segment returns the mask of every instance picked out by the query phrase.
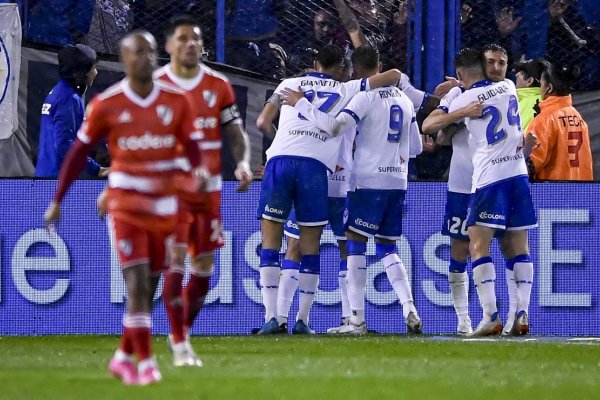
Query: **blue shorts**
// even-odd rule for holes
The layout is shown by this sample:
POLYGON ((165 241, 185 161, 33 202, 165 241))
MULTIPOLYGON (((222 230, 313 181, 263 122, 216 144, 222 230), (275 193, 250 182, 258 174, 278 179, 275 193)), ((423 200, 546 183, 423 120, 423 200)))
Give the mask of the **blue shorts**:
POLYGON ((295 209, 292 208, 292 209, 284 226, 284 234, 289 237, 296 239, 299 239, 300 232, 299 231, 299 227, 296 221, 295 209))
POLYGON ((337 240, 346 240, 344 224, 343 218, 346 202, 346 197, 329 197, 328 201, 329 209, 329 223, 334 234, 337 240))
POLYGON ((328 219, 327 174, 327 168, 319 161, 310 158, 282 156, 268 160, 262 182, 257 218, 262 218, 282 223, 286 221, 293 205, 295 209, 298 224, 308 226, 319 226, 327 224, 328 219))
POLYGON ((469 240, 467 229, 467 212, 471 195, 471 194, 452 192, 448 191, 447 196, 443 226, 441 231, 442 235, 461 240, 469 240))
POLYGON ((364 189, 357 189, 352 192, 348 192, 347 201, 347 205, 344 217, 345 228, 368 237, 372 236, 392 240, 396 240, 400 238, 402 234, 402 221, 403 207, 406 191, 404 190, 386 190, 364 189))
POLYGON ((471 195, 467 219, 467 227, 475 224, 492 228, 510 231, 511 230, 523 230, 537 227, 537 221, 530 192, 528 176, 517 176, 500 181, 489 185, 483 188, 477 189, 475 193, 471 195))

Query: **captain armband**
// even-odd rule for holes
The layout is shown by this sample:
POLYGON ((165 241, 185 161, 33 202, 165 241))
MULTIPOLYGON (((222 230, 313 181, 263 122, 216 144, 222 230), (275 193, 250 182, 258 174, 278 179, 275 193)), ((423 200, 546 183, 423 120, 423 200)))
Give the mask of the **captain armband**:
POLYGON ((240 113, 236 104, 233 104, 221 110, 221 116, 220 114, 222 126, 233 122, 237 123, 241 123, 240 113))

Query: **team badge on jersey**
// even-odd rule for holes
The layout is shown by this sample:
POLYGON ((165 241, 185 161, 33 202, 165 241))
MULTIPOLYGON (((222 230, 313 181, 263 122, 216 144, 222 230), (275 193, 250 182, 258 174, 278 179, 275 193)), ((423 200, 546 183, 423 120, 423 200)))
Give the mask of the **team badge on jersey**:
POLYGON ((211 108, 215 107, 217 101, 217 97, 215 93, 212 91, 208 90, 204 90, 203 93, 203 97, 205 101, 209 108, 211 108))
POLYGON ((133 250, 131 241, 127 239, 120 239, 118 243, 118 247, 121 252, 126 256, 130 256, 131 255, 133 250))
POLYGON ((166 126, 170 125, 173 119, 173 110, 167 106, 163 105, 158 105, 156 108, 157 115, 161 120, 164 126, 166 126))

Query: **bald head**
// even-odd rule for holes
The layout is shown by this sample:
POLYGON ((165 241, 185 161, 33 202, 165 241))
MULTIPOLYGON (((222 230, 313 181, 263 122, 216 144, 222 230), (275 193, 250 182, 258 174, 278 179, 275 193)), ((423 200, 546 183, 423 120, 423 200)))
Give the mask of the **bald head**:
POLYGON ((145 82, 151 81, 153 72, 157 64, 157 56, 156 52, 157 46, 155 38, 148 31, 138 30, 128 34, 121 40, 119 45, 121 58, 124 65, 125 71, 130 80, 145 82))

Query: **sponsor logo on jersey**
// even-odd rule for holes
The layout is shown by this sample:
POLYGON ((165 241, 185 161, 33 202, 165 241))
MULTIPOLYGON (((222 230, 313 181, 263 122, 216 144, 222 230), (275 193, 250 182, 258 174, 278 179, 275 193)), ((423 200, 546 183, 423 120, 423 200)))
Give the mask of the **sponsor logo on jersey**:
POLYGON ((382 173, 399 173, 406 172, 406 168, 402 167, 391 166, 387 166, 383 167, 384 166, 380 166, 377 168, 377 172, 382 173))
POLYGON ((194 120, 194 128, 197 129, 216 128, 218 125, 218 119, 215 117, 199 117, 194 120))
POLYGON ((380 227, 376 224, 370 223, 361 219, 362 218, 356 218, 354 222, 357 226, 359 226, 367 228, 373 230, 378 230, 379 228, 380 227))
POLYGON ((118 118, 118 122, 121 123, 128 123, 132 121, 132 117, 131 114, 128 110, 124 110, 119 116, 118 118))
POLYGON ((146 150, 150 149, 154 150, 164 148, 171 148, 175 146, 176 142, 175 136, 171 134, 163 135, 155 135, 150 132, 146 132, 141 136, 136 136, 122 137, 117 140, 117 144, 120 149, 133 151, 140 150, 146 150))
POLYGON ((479 215, 480 218, 483 219, 501 220, 505 220, 505 216, 500 214, 493 214, 482 211, 479 215))
POLYGON ((282 215, 284 214, 283 210, 278 209, 270 207, 267 204, 265 207, 265 211, 268 212, 280 215, 282 215))
POLYGON ((165 105, 158 105, 156 108, 157 115, 161 120, 163 125, 166 126, 170 125, 173 119, 173 110, 169 107, 165 105))
POLYGON ((204 90, 202 94, 203 94, 204 101, 205 101, 209 108, 211 108, 215 107, 217 99, 217 97, 215 93, 209 90, 204 90))

